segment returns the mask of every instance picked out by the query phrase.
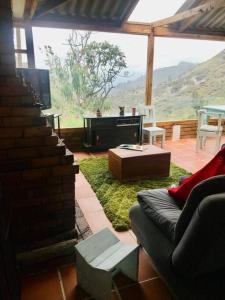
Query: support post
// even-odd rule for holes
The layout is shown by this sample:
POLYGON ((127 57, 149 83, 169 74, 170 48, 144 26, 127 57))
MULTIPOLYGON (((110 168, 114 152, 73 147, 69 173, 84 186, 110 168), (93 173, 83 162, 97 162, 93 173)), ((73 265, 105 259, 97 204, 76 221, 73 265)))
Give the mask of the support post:
MULTIPOLYGON (((16 49, 21 49, 21 35, 20 28, 18 27, 16 27, 16 49)), ((18 67, 22 67, 22 53, 17 53, 17 58, 16 60, 18 67)))
POLYGON ((153 30, 149 36, 148 34, 148 41, 147 58, 147 62, 146 79, 146 83, 145 100, 145 104, 147 105, 151 105, 152 103, 152 90, 153 74, 154 56, 154 37, 153 30))
POLYGON ((25 29, 25 33, 27 49, 28 68, 35 68, 35 57, 34 50, 33 37, 32 26, 26 26, 25 29))

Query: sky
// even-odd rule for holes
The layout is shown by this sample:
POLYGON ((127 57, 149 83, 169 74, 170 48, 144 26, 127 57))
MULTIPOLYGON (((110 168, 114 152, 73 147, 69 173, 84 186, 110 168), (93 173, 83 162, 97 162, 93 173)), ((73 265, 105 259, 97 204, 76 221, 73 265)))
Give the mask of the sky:
MULTIPOLYGON (((212 57, 224 49, 225 49, 225 42, 202 41, 182 39, 160 38, 156 38, 155 45, 154 69, 175 65, 182 61, 198 63, 202 62, 212 57)), ((144 36, 139 36, 96 32, 93 35, 92 39, 98 41, 102 41, 106 40, 119 46, 121 50, 125 53, 129 69, 139 73, 144 73, 146 68, 147 38, 144 36)), ((140 1, 128 21, 151 22, 173 15, 179 8, 183 4, 184 0, 140 0, 140 1)), ((43 54, 39 48, 43 48, 46 45, 50 45, 61 57, 65 57, 67 51, 67 47, 65 44, 66 39, 71 32, 70 30, 41 28, 33 28, 34 41, 35 45, 36 66, 40 68, 46 67, 44 61, 43 54)))

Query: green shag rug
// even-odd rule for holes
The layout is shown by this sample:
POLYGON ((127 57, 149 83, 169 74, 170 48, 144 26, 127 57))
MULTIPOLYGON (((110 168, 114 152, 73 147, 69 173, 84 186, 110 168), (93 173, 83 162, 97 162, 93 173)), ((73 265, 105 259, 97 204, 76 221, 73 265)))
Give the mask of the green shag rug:
POLYGON ((156 180, 146 180, 124 183, 120 183, 108 170, 108 159, 105 157, 100 157, 96 158, 91 158, 80 160, 80 169, 94 190, 108 218, 112 223, 113 227, 118 231, 127 231, 130 227, 130 221, 128 215, 129 208, 137 201, 136 194, 139 191, 145 189, 166 188, 178 182, 180 176, 185 176, 189 174, 185 170, 178 167, 171 163, 170 177, 156 180))

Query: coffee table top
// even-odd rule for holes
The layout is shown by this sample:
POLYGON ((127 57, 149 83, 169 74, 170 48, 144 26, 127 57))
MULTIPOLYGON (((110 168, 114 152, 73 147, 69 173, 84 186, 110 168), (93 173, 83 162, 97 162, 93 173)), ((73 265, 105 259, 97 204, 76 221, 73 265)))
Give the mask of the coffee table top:
POLYGON ((144 145, 143 148, 145 150, 141 151, 130 150, 118 148, 109 149, 109 152, 111 152, 115 154, 117 156, 121 158, 137 157, 151 155, 167 154, 171 152, 152 145, 144 145))

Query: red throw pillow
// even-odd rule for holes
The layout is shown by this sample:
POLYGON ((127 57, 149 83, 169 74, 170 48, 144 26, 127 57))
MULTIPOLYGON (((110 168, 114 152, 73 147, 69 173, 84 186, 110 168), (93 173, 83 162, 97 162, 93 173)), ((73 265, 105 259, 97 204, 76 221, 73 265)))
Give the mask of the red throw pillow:
POLYGON ((197 172, 189 177, 183 180, 182 184, 181 185, 174 188, 169 188, 168 191, 171 196, 176 200, 181 201, 186 201, 187 198, 189 194, 193 188, 195 186, 202 181, 211 177, 219 175, 225 174, 225 148, 223 148, 223 149, 219 151, 217 155, 205 166, 197 172))

